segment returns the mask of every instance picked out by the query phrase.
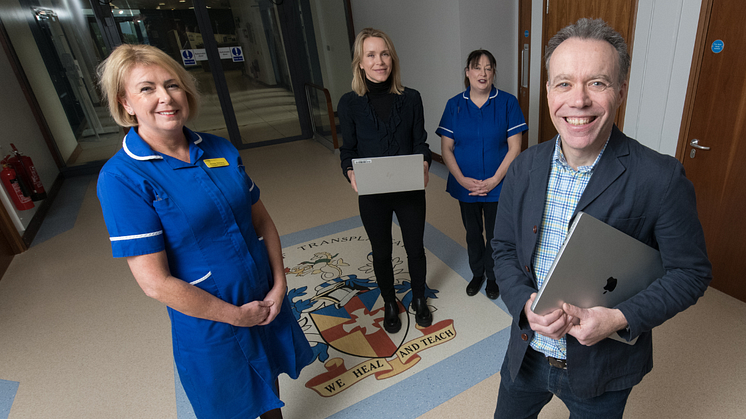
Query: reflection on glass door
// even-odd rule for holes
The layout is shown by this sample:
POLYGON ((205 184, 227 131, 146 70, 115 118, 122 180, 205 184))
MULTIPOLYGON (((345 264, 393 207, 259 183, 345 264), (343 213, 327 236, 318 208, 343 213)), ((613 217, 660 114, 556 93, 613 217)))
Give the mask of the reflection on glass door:
MULTIPOLYGON (((193 7, 192 0, 173 0, 166 2, 162 0, 111 0, 112 13, 119 29, 124 43, 153 45, 164 51, 175 60, 181 63, 196 80, 201 97, 201 107, 197 117, 188 124, 188 128, 201 132, 207 132, 228 138, 225 120, 217 95, 212 75, 204 49, 203 39, 193 7)), ((223 1, 212 2, 216 3, 219 8, 223 1)))
POLYGON ((242 143, 247 144, 301 136, 301 129, 279 21, 278 6, 273 2, 262 0, 228 0, 228 9, 209 8, 208 12, 218 46, 221 51, 221 64, 229 88, 231 100, 238 124, 242 143))
POLYGON ((89 21, 92 12, 76 2, 56 0, 42 2, 31 0, 23 0, 24 5, 34 14, 34 19, 30 26, 36 43, 60 102, 70 128, 69 136, 59 132, 55 137, 58 142, 58 148, 69 166, 86 162, 86 158, 81 158, 85 151, 91 151, 86 155, 93 159, 106 158, 113 154, 110 137, 115 136, 121 139, 120 129, 109 116, 107 110, 102 106, 95 82, 95 67, 100 61, 100 42, 90 30, 89 21))
MULTIPOLYGON (((209 21, 220 53, 220 60, 243 143, 253 143, 299 136, 301 131, 293 93, 275 5, 269 1, 243 0, 206 0, 209 21)), ((205 44, 190 0, 111 0, 113 14, 122 34, 123 42, 144 43, 157 46, 182 63, 198 82, 202 103, 198 118, 190 122, 190 128, 203 132, 208 132, 227 138, 229 137, 224 117, 205 50, 205 44)))

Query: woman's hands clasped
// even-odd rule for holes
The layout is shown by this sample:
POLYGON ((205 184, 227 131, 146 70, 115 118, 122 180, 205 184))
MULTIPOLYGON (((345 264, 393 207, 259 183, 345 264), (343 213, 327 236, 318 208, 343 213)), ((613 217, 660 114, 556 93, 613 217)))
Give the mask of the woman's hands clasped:
POLYGON ((263 326, 272 322, 277 316, 281 309, 284 296, 284 291, 275 286, 267 295, 263 300, 251 302, 238 307, 239 311, 239 316, 232 324, 238 327, 244 327, 263 326))
POLYGON ((269 311, 264 321, 260 322, 258 325, 262 326, 271 323, 276 317, 279 313, 282 307, 283 300, 285 296, 287 289, 285 286, 280 287, 276 286, 268 293, 263 302, 271 304, 268 307, 269 311))
POLYGON ((239 327, 251 327, 264 324, 269 323, 268 318, 269 318, 273 307, 275 303, 271 300, 264 300, 260 301, 254 301, 238 307, 238 318, 230 324, 239 327))
POLYGON ((469 191, 469 196, 485 196, 496 187, 500 183, 497 181, 493 177, 482 180, 466 177, 462 177, 461 180, 456 179, 463 187, 469 191))

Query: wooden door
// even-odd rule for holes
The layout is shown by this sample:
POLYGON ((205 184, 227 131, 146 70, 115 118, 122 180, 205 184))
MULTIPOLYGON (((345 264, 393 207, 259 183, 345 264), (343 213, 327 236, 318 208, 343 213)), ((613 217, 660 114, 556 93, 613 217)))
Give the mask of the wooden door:
POLYGON ((708 253, 713 266, 713 287, 746 302, 746 281, 742 278, 746 268, 746 222, 743 211, 746 206, 746 110, 746 28, 746 11, 741 0, 705 0, 700 19, 700 33, 695 49, 691 77, 678 151, 688 177, 694 183, 697 196, 698 213, 704 229, 708 253), (695 139, 708 150, 698 149, 689 144, 695 139))
MULTIPOLYGON (((518 102, 527 124, 529 120, 530 90, 530 67, 531 23, 531 6, 532 0, 519 0, 518 51, 518 93, 518 102)), ((522 136, 521 150, 525 150, 528 146, 528 131, 523 131, 522 136)))
MULTIPOLYGON (((543 39, 542 58, 548 42, 559 30, 581 18, 601 18, 624 37, 628 45, 628 53, 632 54, 633 39, 638 0, 545 0, 544 5, 543 39)), ((547 141, 553 138, 557 132, 551 120, 547 104, 547 94, 546 85, 547 79, 546 68, 542 60, 539 132, 539 142, 547 141)), ((619 128, 623 129, 624 112, 626 105, 626 98, 619 108, 615 118, 615 122, 619 128)))

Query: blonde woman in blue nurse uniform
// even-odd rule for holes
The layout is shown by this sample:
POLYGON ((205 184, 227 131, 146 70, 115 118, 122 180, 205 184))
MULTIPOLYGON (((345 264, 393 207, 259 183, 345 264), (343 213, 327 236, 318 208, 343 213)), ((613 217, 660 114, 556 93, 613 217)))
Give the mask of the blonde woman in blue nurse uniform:
POLYGON ((450 173, 447 182, 447 190, 459 203, 466 236, 469 263, 473 276, 466 289, 467 295, 472 296, 478 293, 486 279, 485 293, 491 300, 499 297, 499 289, 496 283, 491 243, 502 182, 510 164, 520 152, 522 132, 528 130, 516 97, 493 86, 496 62, 494 57, 488 50, 475 50, 470 53, 466 62, 464 83, 466 90, 448 101, 436 133, 441 137, 441 150, 443 159, 450 173))
POLYGON ((227 140, 213 135, 193 132, 183 125, 196 114, 198 98, 193 78, 176 62, 154 46, 124 44, 116 49, 99 67, 100 82, 112 115, 121 126, 131 127, 124 139, 122 149, 104 165, 98 180, 98 193, 115 257, 125 257, 136 280, 146 294, 167 305, 172 327, 173 352, 180 379, 198 418, 281 418, 277 376, 283 372, 296 379, 302 368, 312 361, 312 351, 290 309, 279 237, 273 221, 259 198, 259 189, 247 175, 238 151, 227 140))

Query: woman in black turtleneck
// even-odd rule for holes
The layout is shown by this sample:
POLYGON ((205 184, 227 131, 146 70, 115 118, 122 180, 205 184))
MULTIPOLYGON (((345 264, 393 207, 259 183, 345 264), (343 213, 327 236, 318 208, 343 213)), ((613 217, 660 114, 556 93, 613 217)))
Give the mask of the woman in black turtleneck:
MULTIPOLYGON (((365 28, 357 35, 354 45, 352 92, 346 94, 341 98, 337 108, 344 142, 340 150, 341 164, 343 172, 357 192, 352 162, 353 158, 421 154, 424 158, 425 185, 427 185, 431 153, 426 141, 422 101, 419 93, 415 90, 403 87, 400 80, 399 61, 393 44, 386 34, 379 30, 365 28)), ((412 293, 411 307, 418 325, 424 327, 432 325, 432 315, 427 305, 426 284, 426 261, 423 242, 425 219, 425 190, 359 196, 360 216, 371 243, 375 276, 385 304, 384 329, 390 333, 396 333, 401 329, 392 263, 392 216, 395 212, 401 229, 408 262, 412 293)))

